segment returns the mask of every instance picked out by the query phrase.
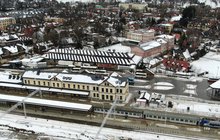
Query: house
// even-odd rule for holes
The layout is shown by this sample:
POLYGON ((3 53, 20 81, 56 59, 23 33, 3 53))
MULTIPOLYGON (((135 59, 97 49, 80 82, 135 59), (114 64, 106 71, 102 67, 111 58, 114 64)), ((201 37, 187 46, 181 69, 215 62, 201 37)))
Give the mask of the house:
POLYGON ((140 96, 136 101, 139 106, 144 107, 149 104, 150 98, 150 94, 147 92, 141 92, 140 90, 140 96))
POLYGON ((210 85, 209 84, 209 88, 207 90, 208 95, 213 99, 218 100, 220 100, 220 80, 217 80, 217 81, 213 83, 210 85))

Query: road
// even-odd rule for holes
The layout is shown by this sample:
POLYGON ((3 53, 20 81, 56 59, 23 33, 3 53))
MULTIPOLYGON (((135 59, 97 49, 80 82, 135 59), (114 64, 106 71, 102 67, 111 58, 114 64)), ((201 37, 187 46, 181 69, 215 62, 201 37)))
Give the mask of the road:
POLYGON ((150 93, 154 92, 161 93, 167 95, 182 95, 195 97, 207 100, 211 100, 209 96, 207 95, 206 90, 207 89, 209 85, 206 79, 202 79, 198 80, 194 79, 184 79, 169 77, 155 77, 155 78, 149 81, 145 80, 135 80, 135 85, 131 85, 129 89, 129 92, 133 94, 136 98, 139 96, 138 93, 139 90, 144 90, 149 92, 150 93), (162 85, 160 87, 154 84, 156 83, 162 83, 162 85), (165 85, 169 83, 169 84, 173 86, 165 85))

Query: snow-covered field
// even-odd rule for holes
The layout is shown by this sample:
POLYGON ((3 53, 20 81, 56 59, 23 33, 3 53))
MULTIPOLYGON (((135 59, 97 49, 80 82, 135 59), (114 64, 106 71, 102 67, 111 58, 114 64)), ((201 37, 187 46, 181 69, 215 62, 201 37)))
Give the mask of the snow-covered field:
MULTIPOLYGON (((72 140, 76 139, 87 140, 94 140, 95 137, 98 131, 99 127, 92 126, 79 124, 63 122, 50 120, 36 118, 28 117, 26 118, 22 116, 8 114, 3 118, 1 119, 0 124, 27 130, 31 130, 40 135, 47 136, 50 138, 54 138, 57 140, 65 139, 66 140, 70 139, 72 140)), ((118 140, 123 137, 126 139, 126 138, 130 138, 133 140, 181 140, 190 139, 190 138, 159 134, 147 132, 137 132, 133 131, 119 130, 107 128, 103 128, 101 132, 100 131, 99 139, 106 140, 118 140)), ((8 127, 0 127, 0 131, 7 132, 8 127)), ((1 139, 7 139, 7 135, 0 135, 1 139)), ((15 138, 10 138, 13 139, 15 138)))
POLYGON ((215 78, 216 77, 220 77, 220 55, 218 53, 214 52, 210 52, 208 53, 204 56, 202 57, 198 60, 192 62, 191 65, 192 66, 192 70, 196 72, 196 73, 209 72, 207 75, 207 77, 211 77, 215 78))
POLYGON ((178 100, 173 102, 175 103, 174 104, 173 109, 178 112, 186 113, 190 113, 199 115, 211 117, 215 117, 219 118, 220 116, 220 104, 216 104, 202 103, 190 101, 178 100), (190 110, 188 112, 187 110, 188 106, 190 110))

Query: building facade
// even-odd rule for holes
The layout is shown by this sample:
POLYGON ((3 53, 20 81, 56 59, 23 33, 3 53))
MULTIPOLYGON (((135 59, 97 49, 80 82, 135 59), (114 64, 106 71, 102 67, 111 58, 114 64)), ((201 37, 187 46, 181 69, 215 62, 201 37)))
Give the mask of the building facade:
POLYGON ((121 77, 116 73, 113 73, 109 76, 96 75, 88 74, 90 75, 78 74, 56 73, 45 72, 33 71, 26 71, 22 76, 24 85, 27 85, 39 87, 45 87, 59 89, 80 91, 84 91, 89 92, 89 97, 94 99, 106 101, 113 101, 117 98, 119 101, 124 102, 129 92, 129 85, 127 81, 128 80, 121 77))
POLYGON ((136 30, 134 31, 130 30, 127 34, 127 38, 133 40, 135 40, 145 42, 153 40, 154 38, 155 31, 153 30, 149 30, 139 29, 141 30, 136 30))
POLYGON ((2 17, 4 18, 0 18, 0 30, 2 31, 6 30, 6 28, 7 26, 12 24, 16 24, 16 22, 15 18, 11 17, 2 17))

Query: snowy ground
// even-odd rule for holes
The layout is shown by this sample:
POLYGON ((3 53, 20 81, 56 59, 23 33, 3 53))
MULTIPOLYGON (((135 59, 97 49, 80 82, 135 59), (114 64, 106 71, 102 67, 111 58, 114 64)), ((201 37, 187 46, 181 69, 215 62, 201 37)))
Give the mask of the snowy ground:
MULTIPOLYGON (((1 120, 0 124, 27 130, 31 130, 40 135, 38 136, 46 136, 50 138, 53 138, 57 140, 61 140, 65 139, 66 140, 70 139, 72 140, 76 139, 87 140, 94 140, 95 136, 98 131, 99 127, 85 125, 72 123, 63 122, 36 118, 28 117, 26 118, 22 116, 8 114, 3 118, 1 120)), ((131 131, 119 130, 107 128, 103 128, 99 136, 99 139, 106 140, 118 140, 122 138, 132 138, 132 140, 182 140, 189 139, 191 138, 182 137, 167 135, 163 135, 154 133, 146 132, 139 132, 131 131)), ((9 131, 7 127, 0 127, 0 132, 5 132, 9 131)), ((7 135, 1 135, 1 139, 8 139, 7 135)), ((10 138, 13 139, 15 138, 10 138)), ((202 138, 197 138, 200 139, 202 138)))
POLYGON ((214 103, 210 104, 212 103, 205 103, 193 101, 186 101, 182 99, 183 100, 173 100, 174 105, 173 107, 173 111, 185 113, 189 113, 199 115, 210 117, 214 117, 219 118, 220 116, 220 104, 214 103), (189 111, 187 110, 188 106, 190 110, 189 111))
POLYGON ((208 53, 204 56, 202 57, 198 60, 194 61, 191 63, 192 69, 192 70, 196 72, 196 73, 209 72, 209 74, 207 74, 207 77, 211 77, 215 78, 216 77, 220 77, 220 71, 219 73, 220 65, 220 55, 216 52, 210 52, 208 53))

